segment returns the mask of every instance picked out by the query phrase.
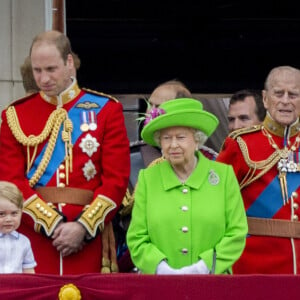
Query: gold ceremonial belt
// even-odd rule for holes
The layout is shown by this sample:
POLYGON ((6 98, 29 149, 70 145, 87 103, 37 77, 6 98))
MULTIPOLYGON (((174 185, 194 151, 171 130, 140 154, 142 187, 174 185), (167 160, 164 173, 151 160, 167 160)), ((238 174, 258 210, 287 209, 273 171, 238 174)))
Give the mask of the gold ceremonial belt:
POLYGON ((92 202, 94 193, 92 191, 83 189, 66 187, 62 188, 52 187, 38 187, 34 189, 37 191, 35 192, 39 193, 46 202, 57 203, 64 203, 78 205, 87 205, 91 203, 92 202))
POLYGON ((251 217, 247 217, 248 225, 248 234, 252 235, 267 236, 279 237, 294 238, 300 238, 300 222, 296 221, 283 220, 279 219, 257 218, 251 217))

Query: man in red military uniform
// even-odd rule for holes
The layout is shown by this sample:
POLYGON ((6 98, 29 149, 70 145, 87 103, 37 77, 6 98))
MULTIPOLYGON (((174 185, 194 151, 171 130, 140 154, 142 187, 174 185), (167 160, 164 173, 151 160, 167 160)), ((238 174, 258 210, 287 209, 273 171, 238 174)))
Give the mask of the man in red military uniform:
POLYGON ((299 159, 300 127, 299 119, 300 107, 300 70, 287 66, 282 66, 272 69, 266 80, 263 95, 263 102, 267 112, 266 117, 262 124, 232 132, 226 139, 217 160, 223 162, 232 164, 239 182, 248 219, 249 231, 244 252, 233 268, 234 274, 253 273, 276 274, 300 274, 300 229, 298 219, 300 215, 299 207, 300 199, 299 195, 300 187, 300 163, 299 159))
POLYGON ((36 273, 67 274, 75 274, 91 272, 100 272, 102 266, 102 256, 101 233, 105 225, 109 223, 121 203, 127 189, 130 167, 129 146, 121 104, 116 100, 104 94, 80 89, 75 78, 71 76, 74 72, 74 64, 70 42, 64 34, 56 31, 48 31, 38 35, 33 41, 30 51, 31 60, 34 78, 41 92, 37 93, 15 102, 2 112, 2 120, 0 136, 0 178, 15 183, 24 194, 24 214, 20 231, 30 238, 37 262, 36 273))

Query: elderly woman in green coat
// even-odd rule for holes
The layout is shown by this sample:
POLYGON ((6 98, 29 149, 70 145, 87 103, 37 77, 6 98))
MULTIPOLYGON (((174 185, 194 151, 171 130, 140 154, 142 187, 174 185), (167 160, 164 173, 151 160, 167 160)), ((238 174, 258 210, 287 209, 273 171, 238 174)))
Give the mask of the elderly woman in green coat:
POLYGON ((240 256, 244 248, 247 231, 247 223, 243 204, 238 184, 231 166, 219 163, 208 159, 199 152, 199 148, 213 132, 218 125, 218 119, 212 114, 203 110, 201 102, 193 99, 184 98, 168 101, 155 108, 148 114, 141 134, 144 141, 150 145, 159 146, 162 150, 164 159, 140 171, 136 188, 131 222, 127 234, 128 247, 134 264, 144 274, 214 274, 231 273, 231 267, 240 256))

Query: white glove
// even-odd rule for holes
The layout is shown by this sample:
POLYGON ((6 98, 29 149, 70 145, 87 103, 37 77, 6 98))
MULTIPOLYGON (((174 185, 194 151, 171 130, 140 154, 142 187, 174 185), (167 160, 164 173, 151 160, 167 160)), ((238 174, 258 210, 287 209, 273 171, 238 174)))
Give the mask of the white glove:
POLYGON ((203 260, 199 260, 198 262, 193 264, 189 266, 184 267, 178 270, 180 273, 178 274, 209 274, 209 272, 210 272, 205 263, 203 260))
POLYGON ((164 259, 158 265, 156 270, 156 274, 161 275, 173 275, 182 274, 179 271, 179 270, 171 268, 164 259))

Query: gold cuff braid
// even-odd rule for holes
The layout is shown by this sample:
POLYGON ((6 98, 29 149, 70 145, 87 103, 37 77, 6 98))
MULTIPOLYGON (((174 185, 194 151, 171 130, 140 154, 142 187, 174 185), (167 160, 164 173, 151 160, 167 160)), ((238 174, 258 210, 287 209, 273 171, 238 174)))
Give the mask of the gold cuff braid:
POLYGON ((105 218, 108 213, 116 207, 116 204, 110 199, 102 195, 98 195, 96 199, 89 205, 86 206, 85 210, 81 216, 78 220, 85 228, 92 237, 95 237, 99 226, 101 227, 102 223, 104 223, 105 218))
POLYGON ((132 209, 134 200, 133 195, 131 195, 131 194, 128 188, 127 187, 126 193, 122 201, 122 208, 120 209, 118 213, 122 216, 126 216, 131 214, 132 209))
POLYGON ((42 226, 48 236, 51 236, 54 230, 57 225, 63 218, 60 214, 35 195, 29 199, 24 202, 24 213, 26 213, 30 215, 33 219, 36 225, 35 224, 35 229, 39 231, 40 231, 40 226, 42 226))

